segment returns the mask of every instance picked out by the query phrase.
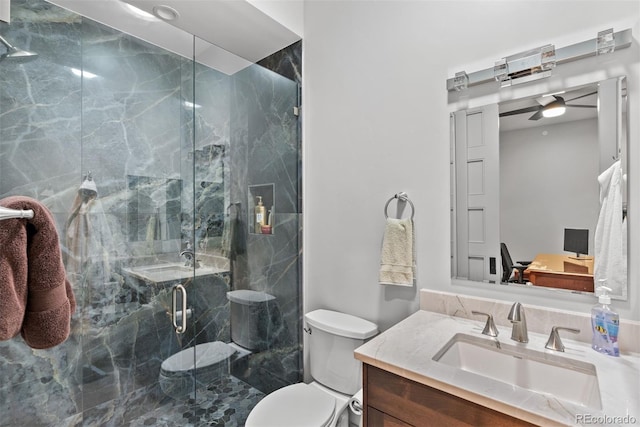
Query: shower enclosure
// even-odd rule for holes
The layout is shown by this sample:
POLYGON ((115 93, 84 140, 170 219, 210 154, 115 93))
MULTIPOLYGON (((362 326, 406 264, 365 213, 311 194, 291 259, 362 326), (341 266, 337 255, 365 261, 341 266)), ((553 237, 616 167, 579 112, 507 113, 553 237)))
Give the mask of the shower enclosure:
MULTIPOLYGON (((7 54, 0 63, 0 199, 14 194, 36 198, 53 213, 59 232, 65 266, 78 303, 67 342, 48 350, 31 350, 20 337, 0 343, 0 426, 242 425, 251 407, 270 391, 301 380, 300 143, 299 120, 299 77, 288 72, 299 68, 300 42, 256 64, 249 64, 229 74, 204 59, 179 55, 42 0, 11 0, 12 24, 0 23, 0 54, 7 54), (256 290, 274 297, 264 318, 266 346, 257 351, 238 349, 211 374, 195 352, 197 343, 231 343, 229 290, 256 290), (255 227, 254 209, 258 192, 270 213, 269 234, 255 227), (179 370, 178 387, 174 383, 176 372, 162 363, 180 352, 187 359, 179 370), (27 62, 8 56, 11 46, 36 54, 27 62)), ((192 36, 192 52, 206 52, 211 44, 192 36)))

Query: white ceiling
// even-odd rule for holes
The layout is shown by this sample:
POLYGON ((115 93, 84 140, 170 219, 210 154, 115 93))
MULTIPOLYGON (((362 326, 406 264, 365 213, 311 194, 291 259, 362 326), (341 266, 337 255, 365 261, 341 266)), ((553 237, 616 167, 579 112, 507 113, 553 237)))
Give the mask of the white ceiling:
POLYGON ((167 5, 178 11, 179 18, 169 23, 154 17, 145 19, 133 13, 126 3, 118 0, 48 0, 52 3, 129 34, 187 58, 192 58, 194 53, 193 35, 200 39, 195 42, 195 53, 197 61, 227 74, 232 74, 298 41, 300 37, 245 0, 128 0, 129 3, 152 14, 154 5, 167 5))

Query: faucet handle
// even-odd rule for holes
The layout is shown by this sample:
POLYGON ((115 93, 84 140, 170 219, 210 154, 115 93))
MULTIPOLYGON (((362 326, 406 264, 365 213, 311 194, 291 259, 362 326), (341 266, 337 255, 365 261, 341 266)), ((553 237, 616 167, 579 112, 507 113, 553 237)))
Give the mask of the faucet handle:
POLYGON ((575 334, 581 333, 579 329, 565 327, 553 326, 548 340, 545 346, 545 348, 556 351, 564 352, 565 348, 560 338, 558 331, 561 330, 565 330, 575 334))
POLYGON ((472 311, 472 314, 477 315, 483 315, 487 317, 486 323, 484 328, 482 332, 482 334, 487 335, 493 337, 497 337, 499 333, 494 322, 493 317, 492 315, 487 313, 476 311, 472 311))

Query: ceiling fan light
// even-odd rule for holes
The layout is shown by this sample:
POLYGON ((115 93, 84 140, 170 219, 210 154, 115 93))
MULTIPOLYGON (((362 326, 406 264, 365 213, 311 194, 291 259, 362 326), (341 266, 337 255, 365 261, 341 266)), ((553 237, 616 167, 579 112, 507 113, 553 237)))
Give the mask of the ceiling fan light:
POLYGON ((563 107, 556 107, 544 110, 542 115, 546 118, 556 117, 560 116, 564 114, 566 110, 566 107, 562 106, 563 107))
POLYGON ((557 117, 563 115, 566 111, 566 106, 563 100, 556 99, 556 100, 546 105, 543 109, 542 114, 544 118, 557 117))

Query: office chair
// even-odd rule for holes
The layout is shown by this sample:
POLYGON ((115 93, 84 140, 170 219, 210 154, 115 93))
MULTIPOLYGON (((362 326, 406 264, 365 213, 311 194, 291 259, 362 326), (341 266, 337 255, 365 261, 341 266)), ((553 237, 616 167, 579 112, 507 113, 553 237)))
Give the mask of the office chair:
POLYGON ((524 271, 532 261, 518 261, 518 263, 514 264, 511 257, 507 247, 505 243, 501 243, 501 254, 503 270, 502 280, 501 281, 506 283, 510 282, 523 283, 524 271), (511 279, 511 274, 514 268, 518 270, 518 274, 517 278, 511 279))

